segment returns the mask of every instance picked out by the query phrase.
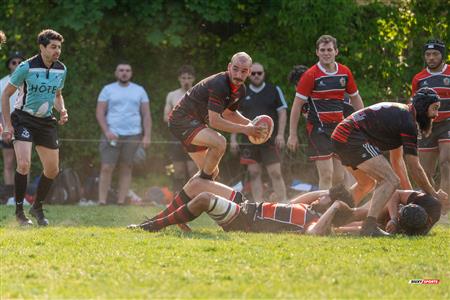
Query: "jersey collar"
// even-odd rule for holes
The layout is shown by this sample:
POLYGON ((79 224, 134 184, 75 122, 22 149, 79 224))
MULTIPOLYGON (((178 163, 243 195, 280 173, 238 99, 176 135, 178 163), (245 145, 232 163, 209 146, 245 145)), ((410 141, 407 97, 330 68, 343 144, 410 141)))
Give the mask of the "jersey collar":
POLYGON ((326 70, 320 63, 319 61, 317 64, 317 65, 322 72, 328 75, 333 75, 337 74, 339 70, 338 65, 338 64, 339 63, 335 62, 336 71, 332 72, 330 72, 326 71, 326 70))
POLYGON ((432 75, 436 75, 443 74, 446 70, 448 66, 449 65, 445 64, 444 65, 441 71, 435 72, 431 72, 429 68, 427 66, 426 68, 427 72, 432 75))

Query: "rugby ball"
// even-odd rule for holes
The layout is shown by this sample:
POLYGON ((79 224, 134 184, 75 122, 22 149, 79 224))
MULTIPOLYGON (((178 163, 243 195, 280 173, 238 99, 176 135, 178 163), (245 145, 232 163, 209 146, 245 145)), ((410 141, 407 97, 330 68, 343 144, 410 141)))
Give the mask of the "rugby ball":
POLYGON ((254 118, 251 123, 256 126, 261 126, 265 128, 265 134, 262 138, 258 138, 251 136, 248 137, 250 142, 254 144, 262 144, 268 141, 271 136, 273 131, 274 125, 273 121, 271 117, 267 115, 261 115, 254 118))

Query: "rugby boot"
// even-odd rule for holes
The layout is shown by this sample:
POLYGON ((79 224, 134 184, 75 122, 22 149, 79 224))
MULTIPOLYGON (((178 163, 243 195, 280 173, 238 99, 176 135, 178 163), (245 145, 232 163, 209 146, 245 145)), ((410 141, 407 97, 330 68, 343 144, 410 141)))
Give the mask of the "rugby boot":
POLYGON ((39 226, 48 226, 49 224, 49 222, 45 217, 42 207, 36 208, 33 205, 28 212, 37 220, 39 226))
POLYGON ((375 222, 367 222, 367 219, 363 224, 363 225, 360 232, 360 236, 377 237, 388 237, 392 235, 379 228, 375 222))
POLYGON ((148 220, 145 221, 139 224, 131 224, 127 226, 127 229, 142 229, 146 231, 153 232, 159 231, 154 227, 154 221, 148 220))
POLYGON ((33 224, 33 222, 28 218, 27 217, 22 209, 19 210, 15 212, 16 219, 20 226, 32 226, 33 224))

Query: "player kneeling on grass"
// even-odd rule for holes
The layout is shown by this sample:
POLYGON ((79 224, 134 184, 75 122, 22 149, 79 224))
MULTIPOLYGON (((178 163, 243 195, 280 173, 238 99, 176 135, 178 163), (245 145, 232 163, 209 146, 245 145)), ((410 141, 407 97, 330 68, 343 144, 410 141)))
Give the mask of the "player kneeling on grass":
POLYGON ((332 225, 337 226, 343 225, 342 221, 347 219, 353 205, 351 196, 344 186, 338 186, 323 194, 319 197, 311 197, 303 203, 292 203, 288 204, 264 202, 249 202, 241 194, 222 184, 197 177, 190 180, 184 187, 184 196, 192 199, 167 216, 161 218, 148 220, 138 225, 131 225, 127 228, 139 228, 149 231, 158 231, 168 226, 192 221, 205 212, 220 226, 226 231, 263 232, 295 232, 314 235, 324 235, 329 234, 332 225))

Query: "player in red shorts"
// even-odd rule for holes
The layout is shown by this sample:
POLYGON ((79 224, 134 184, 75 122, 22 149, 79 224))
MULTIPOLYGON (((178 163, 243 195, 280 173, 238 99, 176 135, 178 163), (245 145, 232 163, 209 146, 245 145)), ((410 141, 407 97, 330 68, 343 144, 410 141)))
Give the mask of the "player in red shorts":
POLYGON ((345 224, 351 215, 352 197, 348 190, 342 185, 333 188, 329 191, 313 192, 313 195, 309 194, 302 195, 292 200, 290 204, 263 202, 250 202, 244 199, 241 194, 234 191, 229 187, 217 182, 206 180, 198 177, 191 180, 183 189, 191 200, 166 217, 146 221, 138 225, 129 225, 130 229, 139 228, 149 231, 158 231, 168 226, 188 222, 197 218, 203 213, 207 213, 214 221, 226 231, 263 232, 295 232, 303 234, 322 235, 329 234, 332 226, 339 226, 345 224))
POLYGON ((336 125, 344 119, 344 100, 345 94, 349 95, 351 103, 356 111, 364 107, 352 74, 349 68, 336 62, 334 58, 338 55, 337 42, 333 36, 323 35, 316 41, 316 54, 320 61, 304 73, 297 85, 296 94, 290 116, 290 130, 287 145, 291 151, 295 151, 298 145, 297 129, 300 113, 304 104, 309 103, 308 117, 306 125, 309 145, 309 158, 315 162, 319 175, 319 189, 329 189, 333 183, 338 183, 344 181, 344 169, 339 161, 333 157, 334 152, 330 137, 336 125))
POLYGON ((234 54, 228 66, 228 70, 211 76, 199 82, 187 92, 183 98, 172 111, 169 117, 168 126, 173 135, 180 140, 191 157, 201 172, 200 177, 211 180, 216 177, 219 171, 218 165, 226 149, 226 138, 215 130, 233 133, 241 133, 251 136, 261 137, 264 133, 263 127, 257 127, 251 124, 250 120, 242 116, 237 110, 239 106, 239 100, 245 97, 245 81, 249 75, 252 63, 251 57, 244 52, 234 54))
POLYGON ((339 124, 334 131, 331 138, 336 152, 341 159, 343 165, 347 165, 359 184, 362 178, 376 180, 377 184, 372 197, 367 218, 364 223, 360 234, 366 236, 381 236, 389 234, 377 227, 376 219, 387 201, 399 186, 400 181, 387 160, 381 155, 381 151, 394 150, 402 146, 405 153, 405 159, 413 178, 419 187, 426 193, 438 199, 444 204, 448 199, 448 195, 440 189, 437 193, 428 180, 417 156, 417 146, 418 126, 421 135, 428 136, 432 126, 432 119, 436 117, 440 104, 439 96, 432 89, 422 89, 413 98, 413 103, 409 105, 396 103, 384 102, 373 105, 354 113, 339 124))
MULTIPOLYGON (((439 164, 440 176, 440 186, 446 193, 450 194, 450 66, 445 63, 446 51, 445 45, 442 41, 436 40, 429 40, 424 46, 424 59, 427 67, 414 76, 412 83, 412 95, 414 96, 418 90, 425 87, 432 88, 439 95, 441 102, 437 117, 433 121, 433 126, 430 136, 419 139, 418 149, 421 163, 429 179, 432 183, 436 170, 437 164, 439 164)), ((449 206, 443 208, 443 213, 448 213, 449 206)))

